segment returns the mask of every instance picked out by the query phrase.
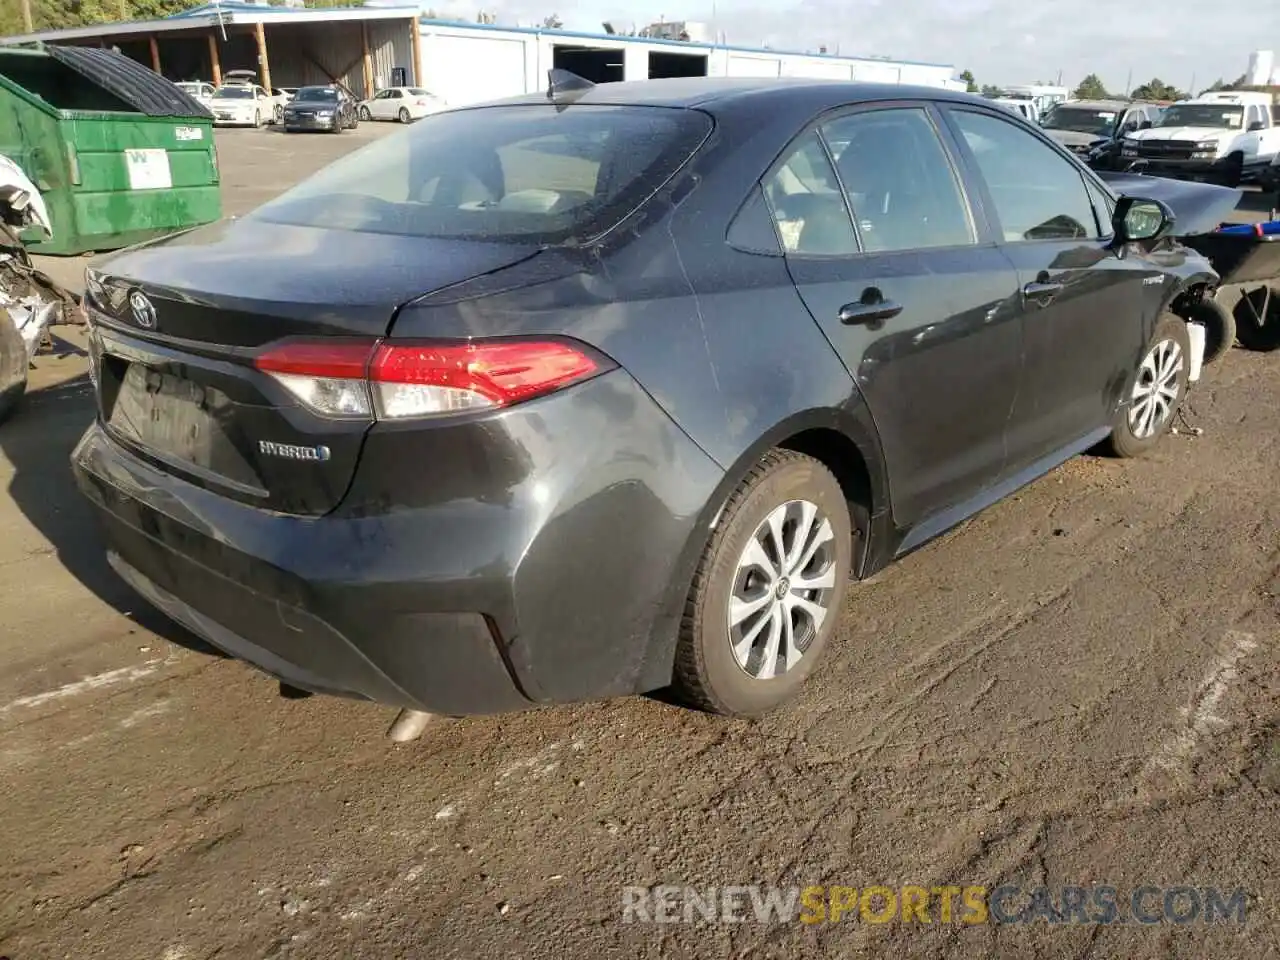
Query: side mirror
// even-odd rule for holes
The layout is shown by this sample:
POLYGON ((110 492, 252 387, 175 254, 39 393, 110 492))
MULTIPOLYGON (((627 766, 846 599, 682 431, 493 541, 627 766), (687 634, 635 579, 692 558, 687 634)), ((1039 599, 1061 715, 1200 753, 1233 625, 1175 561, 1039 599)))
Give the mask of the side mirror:
POLYGON ((1113 227, 1117 242, 1123 243, 1156 239, 1167 233, 1173 226, 1176 220, 1175 214, 1167 205, 1158 200, 1129 197, 1122 197, 1117 205, 1113 219, 1113 227))
POLYGON ((1261 121, 1255 120, 1249 124, 1248 129, 1249 132, 1256 132, 1265 129, 1265 124, 1261 121))
POLYGON ((1143 120, 1138 126, 1138 130, 1143 130, 1152 129, 1154 125, 1152 121, 1148 120, 1143 120))

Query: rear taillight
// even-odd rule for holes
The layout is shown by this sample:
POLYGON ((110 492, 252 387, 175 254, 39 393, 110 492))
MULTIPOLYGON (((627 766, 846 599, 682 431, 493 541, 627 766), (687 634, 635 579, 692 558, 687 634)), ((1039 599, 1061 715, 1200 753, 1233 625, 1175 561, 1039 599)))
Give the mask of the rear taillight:
POLYGON ((304 405, 323 416, 392 419, 424 417, 505 407, 558 390, 604 371, 606 362, 570 341, 529 339, 459 342, 379 342, 337 340, 284 342, 257 356, 254 366, 273 377, 304 405))

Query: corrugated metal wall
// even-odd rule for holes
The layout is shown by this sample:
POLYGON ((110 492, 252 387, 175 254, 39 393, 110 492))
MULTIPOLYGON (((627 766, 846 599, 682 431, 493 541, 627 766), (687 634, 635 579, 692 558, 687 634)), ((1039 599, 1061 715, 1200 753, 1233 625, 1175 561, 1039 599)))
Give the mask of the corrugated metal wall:
POLYGON ((305 24, 284 26, 266 25, 266 40, 272 80, 275 86, 299 86, 309 84, 327 84, 336 79, 358 96, 363 96, 362 47, 359 24, 336 23, 332 24, 305 24))
MULTIPOLYGON (((393 67, 403 67, 410 82, 414 82, 415 71, 413 63, 412 37, 411 31, 418 28, 416 22, 406 21, 376 21, 368 23, 369 39, 373 62, 375 86, 390 86, 393 67)), ((416 82, 422 82, 420 77, 416 82)))

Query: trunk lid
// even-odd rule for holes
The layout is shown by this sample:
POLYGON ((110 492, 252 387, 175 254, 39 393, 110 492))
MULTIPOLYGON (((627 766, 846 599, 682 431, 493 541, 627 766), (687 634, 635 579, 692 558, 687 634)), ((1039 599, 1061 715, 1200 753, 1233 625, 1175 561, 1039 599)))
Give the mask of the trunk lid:
POLYGON ((288 337, 378 338, 385 335, 398 307, 404 302, 525 260, 537 251, 530 246, 359 233, 248 221, 219 224, 122 252, 95 266, 85 301, 94 327, 90 348, 100 418, 115 439, 166 471, 226 496, 278 512, 318 516, 334 508, 348 489, 371 418, 323 418, 300 404, 277 380, 253 367, 253 359, 268 345, 288 337))

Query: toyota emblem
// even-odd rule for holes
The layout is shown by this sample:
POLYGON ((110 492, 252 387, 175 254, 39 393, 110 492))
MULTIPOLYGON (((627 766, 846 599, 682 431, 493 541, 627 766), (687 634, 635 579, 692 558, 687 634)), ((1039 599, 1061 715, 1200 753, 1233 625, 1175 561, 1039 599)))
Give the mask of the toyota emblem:
POLYGON ((149 299, 140 291, 135 290, 129 296, 129 303, 133 318, 137 325, 146 329, 151 329, 155 327, 157 319, 156 309, 149 299))

